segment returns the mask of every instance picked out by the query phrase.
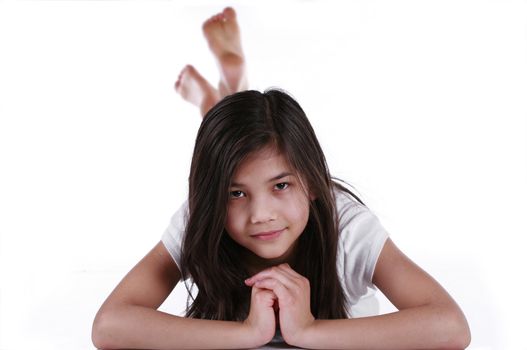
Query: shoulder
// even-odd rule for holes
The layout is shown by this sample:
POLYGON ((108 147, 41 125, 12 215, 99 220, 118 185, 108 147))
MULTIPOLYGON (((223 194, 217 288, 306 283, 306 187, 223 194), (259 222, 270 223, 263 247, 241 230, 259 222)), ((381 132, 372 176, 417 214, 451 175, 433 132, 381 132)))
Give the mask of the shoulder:
POLYGON ((366 206, 362 204, 351 195, 342 191, 336 191, 335 196, 338 219, 339 236, 338 245, 338 265, 343 276, 344 281, 352 300, 366 292, 366 287, 372 287, 373 272, 380 253, 389 235, 375 214, 366 206))
POLYGON ((352 217, 364 211, 370 211, 365 205, 361 203, 355 198, 351 194, 339 189, 334 189, 335 200, 335 204, 339 221, 348 220, 352 217))
POLYGON ((367 228, 363 225, 359 225, 360 223, 364 224, 366 220, 371 224, 377 219, 376 217, 367 206, 361 203, 349 193, 339 190, 335 190, 335 203, 339 232, 339 239, 350 239, 354 238, 357 239, 363 233, 367 233, 363 231, 357 232, 358 229, 367 228))
POLYGON ((347 246, 346 252, 350 249, 361 249, 370 248, 372 244, 383 244, 388 236, 387 232, 381 224, 378 218, 368 207, 361 203, 350 194, 340 190, 336 190, 335 195, 336 209, 338 217, 339 239, 342 245, 347 246))
POLYGON ((189 210, 188 201, 189 200, 185 200, 180 206, 176 212, 172 215, 170 222, 171 225, 179 227, 185 227, 188 221, 189 210))
POLYGON ((172 216, 168 225, 162 236, 161 240, 165 247, 172 257, 178 266, 181 267, 180 262, 181 255, 182 243, 188 220, 188 201, 185 201, 180 207, 172 216))

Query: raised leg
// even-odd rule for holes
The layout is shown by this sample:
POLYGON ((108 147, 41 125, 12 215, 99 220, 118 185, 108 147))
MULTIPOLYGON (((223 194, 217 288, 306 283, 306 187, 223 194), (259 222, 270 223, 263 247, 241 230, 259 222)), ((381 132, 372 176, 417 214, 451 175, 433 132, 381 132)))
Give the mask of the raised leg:
POLYGON ((204 117, 207 112, 211 108, 220 100, 220 96, 217 89, 216 89, 207 81, 201 75, 192 65, 187 65, 182 70, 175 84, 176 91, 187 101, 193 104, 199 108, 201 116, 204 117))
POLYGON ((187 101, 193 104, 199 108, 202 117, 222 98, 236 92, 246 90, 248 86, 245 61, 241 45, 240 32, 236 17, 235 11, 230 7, 226 7, 223 11, 211 17, 204 22, 203 27, 203 32, 211 51, 217 62, 220 72, 220 79, 217 90, 191 65, 185 66, 181 72, 175 85, 176 91, 187 101))
POLYGON ((240 91, 246 90, 248 86, 245 59, 243 53, 241 44, 240 31, 234 9, 230 7, 226 7, 222 12, 215 15, 203 23, 203 32, 211 51, 217 62, 220 72, 220 80, 218 88, 221 97, 240 91))

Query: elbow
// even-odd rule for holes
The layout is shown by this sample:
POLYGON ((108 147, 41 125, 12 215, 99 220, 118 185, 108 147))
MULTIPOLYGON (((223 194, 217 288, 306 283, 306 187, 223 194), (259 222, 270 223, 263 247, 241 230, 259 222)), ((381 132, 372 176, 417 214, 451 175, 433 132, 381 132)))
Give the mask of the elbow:
POLYGON ((113 328, 112 323, 112 318, 111 312, 107 312, 102 309, 97 313, 92 326, 92 330, 91 337, 93 345, 98 349, 115 349, 116 347, 112 338, 112 330, 113 328))
POLYGON ((471 342, 471 335, 470 330, 468 324, 465 324, 459 328, 457 333, 453 340, 453 344, 452 348, 455 349, 467 349, 471 342))
POLYGON ((462 330, 448 341, 447 346, 444 348, 449 349, 457 350, 462 349, 466 349, 469 345, 471 341, 471 336, 470 331, 467 326, 467 328, 463 330, 462 330))
POLYGON ((455 309, 447 313, 445 321, 442 327, 445 332, 446 337, 444 339, 444 343, 442 344, 442 348, 451 349, 466 349, 469 345, 471 341, 471 334, 469 326, 467 321, 462 311, 457 307, 455 309))

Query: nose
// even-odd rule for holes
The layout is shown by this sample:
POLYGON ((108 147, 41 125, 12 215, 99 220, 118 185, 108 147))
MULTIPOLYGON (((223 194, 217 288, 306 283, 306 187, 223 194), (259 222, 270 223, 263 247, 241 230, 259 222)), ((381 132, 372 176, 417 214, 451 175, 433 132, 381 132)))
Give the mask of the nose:
POLYGON ((266 198, 261 197, 259 198, 253 198, 250 204, 250 220, 251 224, 268 223, 266 222, 272 221, 276 219, 276 215, 274 207, 272 201, 266 198))

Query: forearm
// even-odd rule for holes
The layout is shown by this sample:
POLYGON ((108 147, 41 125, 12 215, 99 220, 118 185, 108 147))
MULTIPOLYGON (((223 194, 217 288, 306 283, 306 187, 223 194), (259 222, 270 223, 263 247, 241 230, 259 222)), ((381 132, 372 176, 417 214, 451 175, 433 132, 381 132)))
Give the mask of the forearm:
POLYGON ((248 332, 241 322, 235 322, 204 320, 179 317, 141 306, 126 305, 104 310, 96 317, 93 328, 92 337, 94 344, 100 349, 178 349, 247 348, 260 346, 248 332))
POLYGON ((328 320, 318 320, 303 334, 296 340, 294 345, 306 348, 320 349, 324 348, 341 349, 461 349, 466 347, 470 341, 470 334, 464 316, 454 309, 450 311, 436 306, 421 306, 384 315, 352 319, 328 320))

